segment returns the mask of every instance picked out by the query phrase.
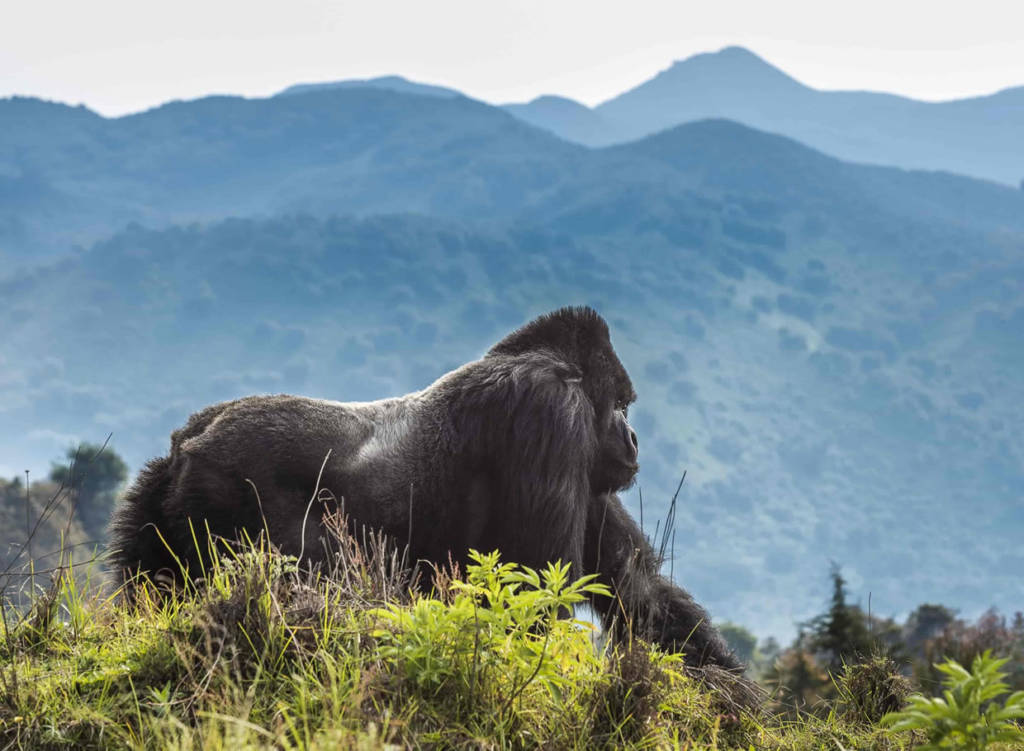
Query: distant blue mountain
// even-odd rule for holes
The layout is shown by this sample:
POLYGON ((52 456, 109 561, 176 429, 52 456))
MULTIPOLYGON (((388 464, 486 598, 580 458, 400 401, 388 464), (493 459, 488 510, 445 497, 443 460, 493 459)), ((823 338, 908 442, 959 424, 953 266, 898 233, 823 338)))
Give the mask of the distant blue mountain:
POLYGON ((338 89, 359 88, 375 88, 404 93, 447 98, 463 96, 460 92, 449 88, 410 81, 400 76, 392 75, 365 79, 355 79, 332 82, 301 84, 292 85, 278 93, 276 96, 285 96, 338 89))
POLYGON ((595 111, 571 99, 557 96, 545 95, 523 104, 510 104, 502 105, 503 109, 525 122, 550 131, 567 140, 586 145, 603 145, 625 139, 614 124, 595 111))
POLYGON ((742 47, 728 47, 718 52, 700 54, 676 63, 648 81, 593 108, 590 115, 575 108, 571 118, 566 116, 567 107, 552 108, 539 101, 505 107, 519 118, 581 144, 597 146, 637 139, 679 124, 709 118, 726 118, 766 131, 783 134, 844 160, 917 169, 943 170, 1018 186, 1024 178, 1024 87, 1009 89, 992 95, 938 103, 924 102, 889 94, 852 91, 821 91, 806 86, 742 47))
POLYGON ((0 256, 22 257, 65 252, 74 244, 88 244, 133 221, 159 226, 175 222, 279 211, 372 212, 414 210, 445 215, 508 216, 536 192, 543 192, 583 149, 521 122, 501 110, 467 98, 411 95, 374 87, 343 87, 264 99, 221 96, 168 104, 134 115, 108 119, 86 110, 22 97, 0 101, 0 192, 20 197, 0 204, 0 256))

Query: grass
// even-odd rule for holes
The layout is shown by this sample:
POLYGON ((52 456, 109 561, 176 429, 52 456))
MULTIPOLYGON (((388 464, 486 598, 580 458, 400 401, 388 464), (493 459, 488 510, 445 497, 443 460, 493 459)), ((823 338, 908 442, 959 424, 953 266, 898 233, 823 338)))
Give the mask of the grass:
POLYGON ((641 643, 597 647, 587 624, 557 615, 595 586, 590 580, 569 581, 562 566, 535 573, 481 554, 463 577, 449 569, 434 572, 431 595, 417 594, 414 575, 382 538, 370 536, 358 545, 336 520, 337 565, 324 577, 304 572, 259 539, 237 549, 223 548, 201 582, 170 597, 143 583, 133 606, 62 571, 26 611, 5 608, 0 645, 0 748, 343 749, 437 748, 476 749, 818 749, 911 749, 912 732, 885 733, 862 703, 854 713, 837 709, 795 720, 766 715, 752 684, 722 671, 685 669, 680 658, 641 643))

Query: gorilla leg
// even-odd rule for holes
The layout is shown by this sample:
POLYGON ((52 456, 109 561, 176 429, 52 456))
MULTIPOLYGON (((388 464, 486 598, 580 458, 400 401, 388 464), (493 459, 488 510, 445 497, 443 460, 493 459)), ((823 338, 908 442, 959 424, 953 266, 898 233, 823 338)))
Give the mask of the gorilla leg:
POLYGON ((714 627, 707 612, 697 604, 689 594, 659 573, 660 560, 616 495, 602 494, 594 499, 588 512, 585 551, 586 573, 595 573, 613 592, 614 598, 596 597, 592 603, 606 627, 620 633, 624 631, 657 644, 666 650, 683 652, 687 664, 698 666, 712 663, 725 668, 739 669, 743 667, 714 627))

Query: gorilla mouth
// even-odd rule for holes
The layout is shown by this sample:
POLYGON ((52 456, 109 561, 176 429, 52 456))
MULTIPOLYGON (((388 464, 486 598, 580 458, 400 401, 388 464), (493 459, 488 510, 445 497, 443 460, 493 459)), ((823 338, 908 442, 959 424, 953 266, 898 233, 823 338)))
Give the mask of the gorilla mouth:
POLYGON ((619 489, 625 489, 632 485, 639 470, 639 463, 635 462, 630 462, 618 461, 616 466, 613 471, 613 476, 619 489))

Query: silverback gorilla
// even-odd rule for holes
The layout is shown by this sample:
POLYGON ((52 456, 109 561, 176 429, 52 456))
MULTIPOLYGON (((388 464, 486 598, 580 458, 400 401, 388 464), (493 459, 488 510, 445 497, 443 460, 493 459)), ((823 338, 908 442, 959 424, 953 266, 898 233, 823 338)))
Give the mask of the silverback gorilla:
POLYGON ((683 590, 659 574, 660 560, 615 493, 631 484, 637 471, 638 440, 625 415, 636 393, 611 345, 605 321, 591 308, 564 308, 536 319, 500 341, 481 359, 458 368, 419 393, 367 403, 346 403, 282 395, 248 397, 205 408, 172 434, 170 455, 149 461, 115 512, 111 524, 112 563, 126 584, 134 574, 179 573, 173 554, 196 571, 197 555, 192 528, 233 539, 244 531, 255 537, 266 526, 270 539, 283 551, 315 564, 325 556, 317 534, 323 507, 309 503, 317 481, 343 502, 349 520, 385 532, 397 541, 408 541, 411 559, 438 563, 463 558, 469 549, 500 550, 504 559, 536 568, 556 559, 571 562, 573 573, 597 573, 617 597, 596 597, 592 604, 606 624, 685 653, 688 663, 740 667, 701 607, 683 590))

